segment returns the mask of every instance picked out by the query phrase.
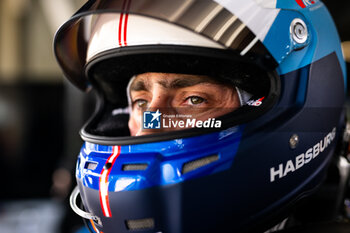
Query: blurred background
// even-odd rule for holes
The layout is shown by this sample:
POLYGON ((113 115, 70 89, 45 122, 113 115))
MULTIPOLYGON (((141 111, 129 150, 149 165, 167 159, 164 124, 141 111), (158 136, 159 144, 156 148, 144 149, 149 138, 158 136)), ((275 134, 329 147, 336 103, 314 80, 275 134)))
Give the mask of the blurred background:
POLYGON ((81 220, 71 213, 68 207, 67 196, 75 182, 73 178, 76 157, 82 143, 79 136, 79 130, 89 114, 85 112, 93 108, 93 104, 87 105, 87 97, 64 80, 53 54, 53 36, 58 27, 70 17, 85 1, 81 0, 0 0, 0 167, 1 184, 0 189, 0 233, 24 233, 43 232, 47 233, 64 232, 76 232, 82 224, 81 220))
MULTIPOLYGON (((31 233, 42 232, 46 233, 73 232, 78 232, 83 222, 71 212, 68 206, 67 196, 74 185, 74 173, 75 161, 82 142, 78 132, 94 106, 91 95, 85 95, 77 90, 64 80, 53 54, 52 44, 55 31, 66 20, 86 1, 83 0, 0 0, 0 167, 1 184, 0 189, 0 233, 31 233)), ((337 24, 344 50, 350 55, 350 2, 345 0, 339 1, 324 0, 337 24)), ((350 56, 346 59, 350 63, 350 56)))

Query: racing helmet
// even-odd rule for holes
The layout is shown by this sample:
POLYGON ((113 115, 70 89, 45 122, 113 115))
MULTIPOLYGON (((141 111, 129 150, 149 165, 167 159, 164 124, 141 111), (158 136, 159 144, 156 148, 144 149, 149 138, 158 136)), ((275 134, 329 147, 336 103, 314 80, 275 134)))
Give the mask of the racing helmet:
POLYGON ((324 4, 318 0, 122 0, 90 0, 57 31, 54 42, 54 49, 57 60, 67 78, 81 90, 96 90, 98 102, 95 113, 83 127, 80 133, 84 143, 77 159, 76 171, 77 187, 71 195, 71 205, 75 212, 91 223, 91 232, 162 232, 166 233, 187 232, 241 232, 264 231, 285 218, 297 202, 311 193, 321 184, 344 127, 344 109, 346 71, 338 35, 331 17, 324 4), (140 136, 130 136, 128 125, 130 114, 128 87, 134 76, 148 72, 204 75, 236 87, 240 95, 240 107, 216 119, 220 122, 219 127, 192 127, 140 136), (80 195, 83 206, 77 206, 76 199, 80 195))

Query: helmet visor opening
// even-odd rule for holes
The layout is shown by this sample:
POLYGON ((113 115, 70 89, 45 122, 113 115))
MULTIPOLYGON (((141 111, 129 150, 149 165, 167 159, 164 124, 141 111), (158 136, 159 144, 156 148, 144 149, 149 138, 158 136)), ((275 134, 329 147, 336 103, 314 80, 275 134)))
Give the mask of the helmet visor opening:
MULTIPOLYGON (((119 56, 121 52, 110 51, 97 57, 90 62, 86 68, 86 72, 91 84, 99 92, 100 106, 90 122, 82 129, 82 134, 87 140, 91 137, 115 139, 133 136, 142 142, 142 138, 151 137, 155 138, 155 135, 161 135, 163 141, 169 136, 175 138, 185 131, 197 134, 225 129, 255 118, 265 108, 263 103, 270 103, 271 96, 276 96, 276 88, 271 73, 255 63, 245 60, 238 56, 214 49, 201 50, 201 54, 194 52, 197 48, 191 48, 192 54, 181 53, 181 48, 177 47, 177 52, 172 51, 162 52, 154 50, 142 53, 119 56), (158 103, 153 101, 158 92, 157 99, 168 98, 158 103)), ((190 48, 182 48, 186 51, 190 48)))

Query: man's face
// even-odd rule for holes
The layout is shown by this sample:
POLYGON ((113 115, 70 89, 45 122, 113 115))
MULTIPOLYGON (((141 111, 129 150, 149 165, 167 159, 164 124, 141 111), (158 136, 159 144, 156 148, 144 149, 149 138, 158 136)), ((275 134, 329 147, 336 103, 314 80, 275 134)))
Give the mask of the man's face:
POLYGON ((144 73, 136 76, 130 86, 130 95, 132 107, 129 122, 129 128, 132 136, 138 136, 170 130, 176 130, 176 127, 164 129, 148 130, 142 128, 142 121, 143 112, 147 110, 154 111, 158 109, 163 115, 175 115, 177 119, 172 120, 181 120, 185 115, 197 120, 206 120, 210 118, 215 118, 231 112, 240 106, 239 98, 234 85, 220 84, 210 77, 204 76, 167 73, 144 73))

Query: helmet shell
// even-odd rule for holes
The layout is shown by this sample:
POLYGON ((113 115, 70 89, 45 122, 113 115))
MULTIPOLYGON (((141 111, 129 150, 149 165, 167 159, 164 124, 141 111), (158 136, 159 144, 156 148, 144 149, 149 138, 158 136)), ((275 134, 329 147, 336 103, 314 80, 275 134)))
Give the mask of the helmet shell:
POLYGON ((74 84, 82 89, 93 87, 86 72, 86 67, 95 59, 104 57, 104 48, 88 55, 92 32, 87 29, 93 18, 105 14, 113 14, 117 24, 115 44, 105 51, 124 57, 129 56, 131 51, 138 56, 145 49, 165 45, 172 49, 186 45, 194 53, 208 48, 223 52, 232 51, 243 60, 248 60, 274 73, 275 98, 264 112, 249 120, 222 129, 201 134, 188 134, 182 131, 169 138, 152 137, 137 139, 92 135, 88 129, 92 122, 83 128, 82 135, 85 142, 79 155, 76 171, 77 181, 85 209, 101 220, 93 224, 97 232, 128 232, 134 230, 146 232, 240 232, 267 229, 285 217, 296 202, 311 193, 321 184, 341 134, 344 120, 345 81, 346 73, 337 32, 329 13, 321 1, 272 1, 236 0, 150 1, 124 1, 90 1, 57 32, 55 39, 55 51, 58 61, 66 75, 74 84), (138 42, 129 37, 130 28, 126 29, 126 15, 131 23, 133 17, 160 25, 176 30, 173 43, 159 30, 150 26, 151 33, 138 42), (159 35, 159 41, 148 40, 152 34, 159 35), (179 42, 184 34, 194 40, 179 42))

